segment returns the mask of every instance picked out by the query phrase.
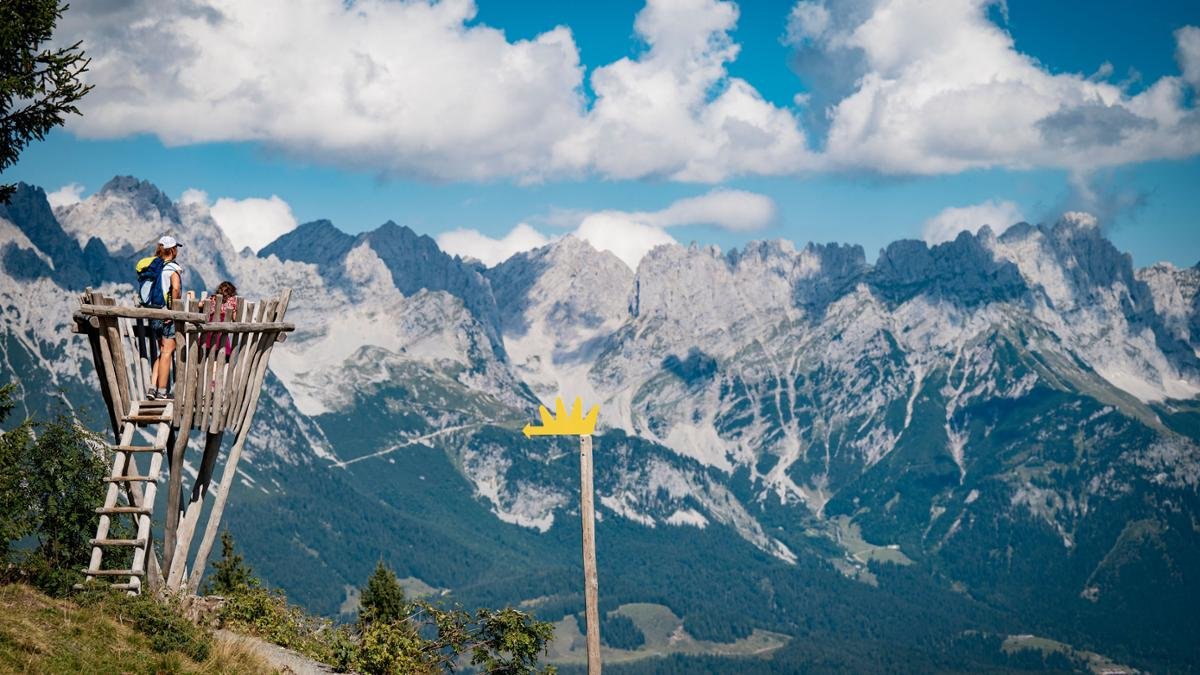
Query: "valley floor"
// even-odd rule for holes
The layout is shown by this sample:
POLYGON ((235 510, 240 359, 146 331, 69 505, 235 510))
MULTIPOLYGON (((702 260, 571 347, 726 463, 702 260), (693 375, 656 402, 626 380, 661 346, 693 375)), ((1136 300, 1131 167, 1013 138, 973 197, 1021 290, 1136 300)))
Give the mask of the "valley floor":
MULTIPOLYGON (((648 658, 672 655, 708 655, 738 657, 765 657, 787 644, 790 637, 779 633, 756 629, 748 637, 729 643, 720 643, 698 640, 686 632, 682 620, 666 606, 649 603, 631 603, 620 606, 615 612, 630 618, 645 637, 644 644, 633 650, 602 647, 603 661, 608 664, 629 663, 648 658)), ((586 638, 580 631, 575 616, 569 615, 555 624, 555 635, 547 660, 559 664, 586 664, 586 638)))

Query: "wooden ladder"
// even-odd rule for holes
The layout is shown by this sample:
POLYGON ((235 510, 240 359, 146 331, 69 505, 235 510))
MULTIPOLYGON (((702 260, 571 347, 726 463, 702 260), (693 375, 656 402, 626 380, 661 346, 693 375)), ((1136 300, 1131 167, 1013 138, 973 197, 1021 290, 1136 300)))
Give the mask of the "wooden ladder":
MULTIPOLYGON (((90 542, 92 549, 88 568, 83 570, 88 582, 101 578, 128 578, 128 582, 120 581, 110 584, 110 588, 127 591, 131 595, 140 593, 146 573, 147 561, 153 556, 151 523, 158 481, 160 476, 170 435, 174 405, 173 400, 133 400, 128 414, 122 418, 123 426, 119 443, 110 447, 113 457, 111 475, 104 479, 108 486, 104 505, 96 509, 99 519, 95 537, 90 542), (128 569, 103 569, 102 564, 106 548, 133 548, 132 562, 128 569), (113 516, 130 515, 136 526, 136 533, 133 539, 108 538, 113 516), (134 445, 135 434, 140 426, 155 426, 154 445, 134 445), (139 473, 136 455, 150 453, 149 467, 146 473, 139 473), (118 504, 122 492, 125 497, 125 505, 118 504)), ((83 588, 85 584, 78 584, 75 588, 83 588)))

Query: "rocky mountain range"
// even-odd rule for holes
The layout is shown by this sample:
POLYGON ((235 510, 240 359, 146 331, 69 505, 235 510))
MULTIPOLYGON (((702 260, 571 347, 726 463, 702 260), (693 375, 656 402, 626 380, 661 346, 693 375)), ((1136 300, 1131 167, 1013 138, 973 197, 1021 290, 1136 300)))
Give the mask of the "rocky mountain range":
POLYGON ((203 204, 173 202, 149 182, 120 176, 80 203, 51 210, 41 188, 23 185, 0 215, 0 378, 17 380, 29 412, 64 403, 85 417, 98 400, 85 345, 67 330, 75 293, 87 285, 130 296, 131 261, 166 231, 184 240, 185 286, 202 291, 231 278, 246 296, 266 296, 290 286, 296 334, 275 350, 242 481, 227 517, 265 577, 318 611, 334 613, 379 556, 413 579, 473 601, 524 602, 552 620, 577 611, 577 477, 569 444, 526 441, 517 430, 557 394, 602 404, 596 460, 602 583, 611 602, 657 602, 671 607, 696 637, 728 642, 761 628, 792 637, 780 661, 831 638, 882 653, 900 643, 929 655, 954 648, 971 632, 1046 634, 1150 668, 1194 666, 1200 627, 1192 609, 1200 591, 1200 268, 1135 267, 1083 213, 1046 225, 1017 224, 998 235, 986 227, 935 247, 906 239, 887 246, 871 264, 860 246, 755 242, 725 253, 713 247, 660 246, 632 270, 614 256, 570 236, 490 267, 444 254, 432 239, 392 222, 354 236, 323 220, 304 224, 256 253, 234 250, 203 204))

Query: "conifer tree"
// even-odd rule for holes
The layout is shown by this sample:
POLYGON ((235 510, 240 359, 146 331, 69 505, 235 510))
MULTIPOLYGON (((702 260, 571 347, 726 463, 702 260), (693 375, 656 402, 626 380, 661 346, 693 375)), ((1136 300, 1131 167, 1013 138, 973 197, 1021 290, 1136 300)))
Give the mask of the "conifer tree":
POLYGON ((390 622, 404 618, 408 612, 408 604, 403 589, 393 571, 380 560, 365 587, 361 588, 360 601, 361 605, 360 620, 364 625, 374 622, 390 622))
MULTIPOLYGON (((4 0, 0 5, 0 172, 15 164, 20 153, 30 141, 43 139, 51 129, 62 124, 67 114, 81 114, 75 104, 93 88, 83 84, 81 77, 87 70, 89 62, 78 42, 66 47, 47 48, 43 45, 51 40, 56 24, 68 7, 57 0, 4 0)), ((6 203, 16 187, 10 184, 0 184, 0 203, 6 203)))
POLYGON ((213 573, 205 593, 220 595, 228 595, 257 586, 261 583, 254 575, 252 568, 244 562, 243 555, 236 553, 234 540, 229 530, 225 529, 221 536, 222 555, 220 559, 212 563, 213 573))

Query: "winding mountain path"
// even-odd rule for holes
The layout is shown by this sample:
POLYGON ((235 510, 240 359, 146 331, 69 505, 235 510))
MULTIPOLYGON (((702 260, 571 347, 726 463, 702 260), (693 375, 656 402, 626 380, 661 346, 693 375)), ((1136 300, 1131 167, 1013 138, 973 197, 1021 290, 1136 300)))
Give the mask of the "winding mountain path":
POLYGON ((430 439, 465 429, 480 427, 482 424, 476 423, 449 427, 417 437, 412 438, 379 451, 350 459, 334 462, 333 466, 344 468, 349 465, 366 459, 383 456, 400 449, 430 439))

